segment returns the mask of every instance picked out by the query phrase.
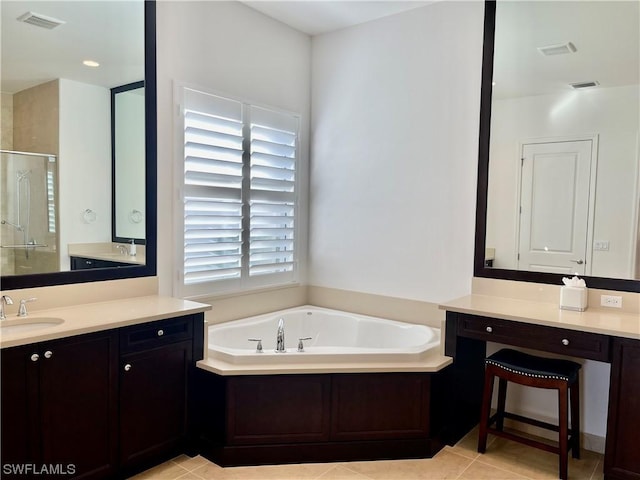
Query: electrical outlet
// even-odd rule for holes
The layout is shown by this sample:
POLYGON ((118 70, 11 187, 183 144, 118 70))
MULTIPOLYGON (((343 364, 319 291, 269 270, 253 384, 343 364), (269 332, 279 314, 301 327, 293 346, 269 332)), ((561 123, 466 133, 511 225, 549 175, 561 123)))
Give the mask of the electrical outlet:
POLYGON ((601 303, 600 301, 601 306, 617 308, 622 308, 622 297, 620 296, 606 295, 601 295, 601 303))

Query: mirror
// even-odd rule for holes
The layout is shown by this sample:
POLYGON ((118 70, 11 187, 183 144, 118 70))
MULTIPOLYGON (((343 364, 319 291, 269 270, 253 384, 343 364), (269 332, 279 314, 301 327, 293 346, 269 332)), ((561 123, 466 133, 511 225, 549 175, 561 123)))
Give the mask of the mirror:
POLYGON ((113 242, 121 242, 126 243, 132 240, 139 244, 145 244, 144 216, 145 205, 144 170, 145 165, 144 156, 144 119, 145 105, 144 82, 137 82, 111 89, 112 173, 112 191, 113 207, 112 232, 113 242))
MULTIPOLYGON (((29 173, 31 189, 22 180, 20 206, 13 205, 19 196, 3 199, 1 234, 2 253, 16 246, 33 260, 43 244, 56 259, 58 267, 6 270, 3 257, 2 290, 156 275, 156 102, 155 5, 153 1, 132 0, 124 2, 90 1, 2 2, 2 150, 45 153, 44 158, 54 158, 55 173, 44 177, 52 179, 49 195, 36 190, 47 183, 35 178, 36 169, 29 173), (131 83, 144 78, 144 95, 142 101, 144 116, 136 131, 143 131, 143 162, 139 161, 135 175, 139 179, 135 190, 143 196, 139 209, 142 217, 138 223, 146 240, 136 256, 125 255, 112 241, 112 201, 119 201, 112 193, 110 89, 131 83), (69 255, 77 255, 77 247, 92 247, 97 244, 111 246, 117 251, 102 252, 113 255, 89 269, 76 271, 69 255), (44 199, 49 199, 45 227, 35 227, 39 216, 37 210, 44 199), (17 93, 33 93, 47 88, 53 95, 33 97, 17 93), (31 225, 25 242, 18 242, 26 229, 22 224, 28 217, 31 225), (27 115, 13 116, 23 103, 28 105, 27 115), (33 140, 33 144, 20 143, 20 131, 33 140), (85 60, 96 60, 101 66, 92 67, 81 64, 85 60), (32 209, 27 209, 27 194, 30 190, 32 209), (21 211, 21 223, 13 221, 21 211), (44 120, 44 125, 35 121, 36 117, 44 120), (44 231, 46 226, 48 236, 36 232, 44 231)), ((18 179, 4 174, 9 170, 2 164, 3 185, 18 185, 18 179)), ((32 169, 19 167, 22 172, 32 169)))
POLYGON ((518 2, 500 1, 485 3, 485 36, 482 85, 475 265, 475 276, 560 284, 562 276, 577 274, 586 277, 588 287, 640 292, 640 191, 639 139, 640 125, 640 2, 518 2))

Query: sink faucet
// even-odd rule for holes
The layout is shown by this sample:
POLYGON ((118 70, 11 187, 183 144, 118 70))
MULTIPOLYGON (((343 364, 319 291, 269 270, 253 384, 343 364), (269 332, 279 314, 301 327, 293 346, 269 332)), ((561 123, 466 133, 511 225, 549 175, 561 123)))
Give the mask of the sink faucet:
POLYGON ((276 349, 276 353, 285 353, 286 351, 285 346, 285 342, 284 321, 281 317, 278 323, 277 334, 276 349))
POLYGON ((11 297, 7 295, 2 295, 0 298, 0 320, 2 320, 6 319, 6 316, 4 308, 5 304, 8 305, 12 305, 13 301, 11 297))
POLYGON ((20 303, 18 312, 17 316, 20 317, 26 317, 28 314, 26 306, 27 301, 28 302, 33 302, 37 300, 36 298, 30 298, 28 299, 21 299, 19 303, 20 303))

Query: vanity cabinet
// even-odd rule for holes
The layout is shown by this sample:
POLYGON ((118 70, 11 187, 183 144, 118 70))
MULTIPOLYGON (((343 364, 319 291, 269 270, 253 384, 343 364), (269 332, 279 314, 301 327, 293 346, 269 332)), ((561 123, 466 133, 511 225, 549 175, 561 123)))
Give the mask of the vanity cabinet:
POLYGON ((142 464, 160 456, 180 451, 186 443, 188 431, 188 395, 190 372, 194 357, 193 338, 193 322, 191 316, 174 319, 122 329, 120 335, 121 346, 120 369, 120 427, 121 437, 119 457, 122 467, 142 464))
POLYGON ((204 318, 201 313, 133 326, 1 349, 2 478, 52 478, 42 468, 56 468, 59 477, 97 479, 129 476, 181 453, 189 453, 192 426, 190 393, 195 364, 203 356, 204 318), (32 475, 11 474, 28 464, 32 475))
MULTIPOLYGON (((3 476, 11 477, 11 469, 31 462, 36 469, 51 465, 70 476, 78 478, 101 478, 114 474, 117 463, 116 453, 117 437, 117 356, 118 338, 116 332, 103 332, 17 347, 2 349, 2 450, 3 476)), ((30 471, 38 477, 38 472, 30 471)))
POLYGON ((135 265, 135 264, 130 263, 113 261, 98 259, 82 257, 78 257, 72 256, 70 258, 71 270, 80 270, 89 269, 102 268, 125 267, 135 265))
POLYGON ((637 441, 638 430, 640 426, 640 340, 614 339, 613 344, 613 352, 609 404, 609 415, 604 468, 605 480, 640 480, 640 452, 637 441))

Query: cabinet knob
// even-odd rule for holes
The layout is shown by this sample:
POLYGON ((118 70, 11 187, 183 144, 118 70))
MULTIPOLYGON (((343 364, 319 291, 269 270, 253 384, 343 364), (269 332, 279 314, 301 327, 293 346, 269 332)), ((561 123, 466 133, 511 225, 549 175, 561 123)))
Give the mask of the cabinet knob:
POLYGON ((164 335, 164 331, 161 329, 160 328, 157 332, 158 337, 159 336, 163 336, 164 335))
POLYGON ((492 333, 493 330, 491 326, 487 326, 486 328, 486 332, 488 333, 492 333))
POLYGON ((51 358, 53 354, 52 351, 49 350, 44 353, 44 357, 47 359, 50 359, 51 358))
POLYGON ((568 346, 570 342, 569 341, 569 340, 565 338, 564 340, 563 338, 561 343, 565 346, 568 346))
POLYGON ((36 353, 35 353, 31 355, 30 359, 34 362, 38 361, 39 359, 39 355, 36 353))
POLYGON ((124 366, 124 370, 128 372, 129 371, 130 371, 132 367, 131 364, 127 364, 124 366))

